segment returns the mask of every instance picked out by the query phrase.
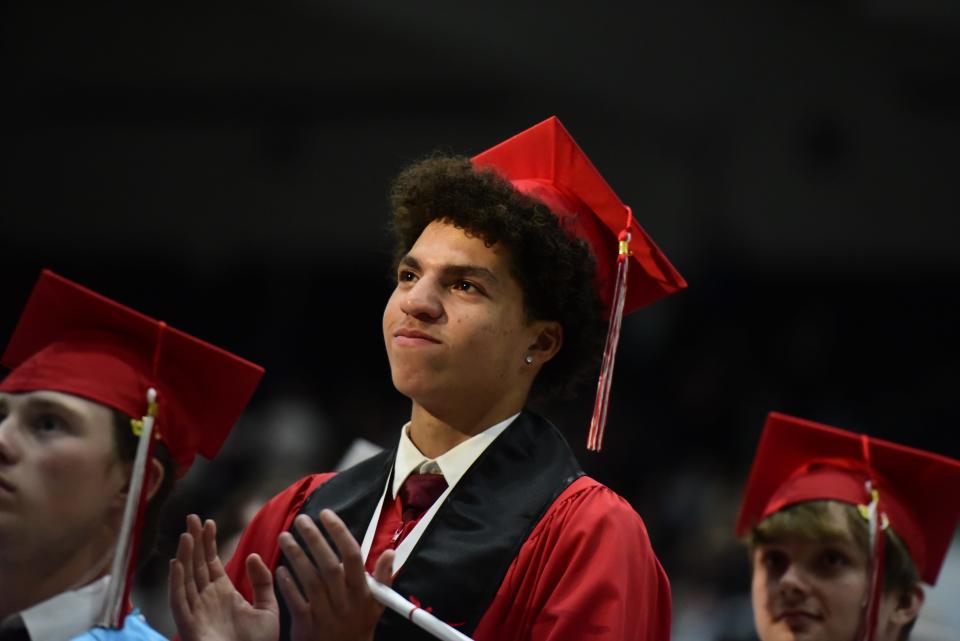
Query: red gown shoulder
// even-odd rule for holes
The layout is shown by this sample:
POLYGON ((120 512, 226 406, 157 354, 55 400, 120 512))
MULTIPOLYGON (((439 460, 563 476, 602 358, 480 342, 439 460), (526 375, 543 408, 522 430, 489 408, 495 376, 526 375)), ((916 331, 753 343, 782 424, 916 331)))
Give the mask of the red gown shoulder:
POLYGON ((476 641, 585 641, 669 641, 671 620, 671 599, 668 579, 653 551, 643 520, 626 501, 607 487, 588 477, 581 477, 567 488, 553 503, 525 541, 507 572, 493 601, 473 633, 476 641))

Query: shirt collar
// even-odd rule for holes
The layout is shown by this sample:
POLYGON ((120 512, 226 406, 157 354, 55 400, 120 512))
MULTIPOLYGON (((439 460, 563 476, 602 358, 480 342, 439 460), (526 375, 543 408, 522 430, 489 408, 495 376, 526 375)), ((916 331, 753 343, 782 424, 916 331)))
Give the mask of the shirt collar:
POLYGON ((94 627, 102 611, 109 580, 107 575, 81 588, 64 592, 22 611, 20 615, 32 641, 59 641, 72 638, 94 627))
POLYGON ((417 471, 423 473, 438 472, 443 475, 449 487, 453 487, 488 446, 519 416, 519 412, 488 428, 464 441, 435 459, 429 459, 419 451, 410 438, 408 432, 410 423, 405 424, 402 429, 395 462, 392 485, 392 498, 396 497, 400 487, 409 475, 417 471))

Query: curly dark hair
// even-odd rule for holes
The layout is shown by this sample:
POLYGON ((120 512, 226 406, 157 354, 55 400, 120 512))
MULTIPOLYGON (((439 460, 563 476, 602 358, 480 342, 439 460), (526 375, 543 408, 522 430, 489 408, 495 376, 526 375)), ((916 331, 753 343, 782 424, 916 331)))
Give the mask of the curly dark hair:
POLYGON ((538 398, 572 395, 579 383, 594 373, 601 355, 606 328, 602 318, 602 305, 594 287, 595 261, 586 243, 565 230, 557 216, 544 204, 519 192, 505 179, 492 170, 475 168, 467 157, 435 155, 406 168, 393 182, 390 198, 393 213, 392 228, 396 241, 394 268, 410 250, 425 228, 434 220, 443 220, 480 238, 489 246, 499 243, 507 249, 511 272, 523 291, 525 313, 529 320, 552 320, 560 323, 564 333, 563 345, 555 357, 544 365, 531 391, 538 398))

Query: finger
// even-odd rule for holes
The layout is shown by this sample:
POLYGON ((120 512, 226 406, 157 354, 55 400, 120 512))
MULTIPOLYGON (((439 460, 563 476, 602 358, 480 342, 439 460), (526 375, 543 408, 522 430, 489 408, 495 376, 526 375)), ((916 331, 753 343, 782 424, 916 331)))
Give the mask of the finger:
POLYGON ((325 508, 320 515, 320 520, 326 530, 333 540, 338 549, 343 568, 344 580, 348 589, 355 590, 364 590, 366 586, 365 571, 361 550, 359 545, 342 520, 331 510, 325 508))
POLYGON ((277 579, 281 594, 291 615, 293 623, 300 623, 309 616, 310 606, 308 602, 301 593, 294 581, 290 571, 286 568, 281 566, 276 569, 277 579))
POLYGON ((181 637, 184 637, 184 629, 187 621, 189 621, 191 613, 187 600, 184 583, 184 571, 182 563, 175 559, 171 559, 169 564, 168 585, 168 597, 172 615, 176 624, 181 637))
POLYGON ((393 564, 396 554, 394 550, 386 550, 378 559, 375 565, 373 575, 377 581, 389 587, 392 585, 393 573, 393 564))
POLYGON ((203 534, 203 545, 208 573, 210 581, 215 581, 224 576, 225 572, 221 560, 218 555, 216 539, 216 532, 217 530, 215 521, 209 519, 204 523, 203 534))
POLYGON ((209 572, 207 566, 203 542, 203 526, 199 518, 196 514, 192 514, 187 517, 187 528, 193 539, 193 570, 195 582, 198 592, 203 591, 209 583, 209 572))
POLYGON ((258 554, 252 554, 247 557, 245 564, 247 573, 252 587, 254 609, 265 610, 275 613, 279 613, 271 572, 258 554))
POLYGON ((180 564, 184 574, 183 582, 188 605, 192 611, 198 597, 193 569, 193 538, 189 533, 185 532, 180 535, 177 551, 176 559, 180 564))
POLYGON ((179 560, 171 559, 169 574, 169 599, 172 617, 176 626, 179 638, 183 641, 188 641, 194 638, 194 629, 195 621, 191 607, 188 603, 184 580, 184 566, 179 560))
POLYGON ((305 598, 316 607, 322 609, 329 609, 329 598, 324 583, 321 579, 319 573, 304 551, 289 532, 283 532, 278 538, 281 550, 289 563, 289 573, 297 579, 302 587, 305 598))
POLYGON ((295 520, 294 525, 303 538, 308 549, 313 557, 317 570, 328 594, 332 605, 335 611, 342 612, 346 606, 346 589, 344 581, 343 570, 340 560, 333 551, 316 525, 311 518, 305 515, 300 515, 295 520))

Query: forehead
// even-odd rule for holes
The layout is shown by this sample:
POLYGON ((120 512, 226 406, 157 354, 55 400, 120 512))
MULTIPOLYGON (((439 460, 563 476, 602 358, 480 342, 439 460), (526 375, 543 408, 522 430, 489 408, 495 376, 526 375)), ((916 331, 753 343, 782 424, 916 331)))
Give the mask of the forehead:
POLYGON ((768 516, 755 528, 753 540, 758 544, 791 540, 818 541, 856 541, 857 538, 851 528, 851 511, 854 507, 834 500, 805 502, 789 506, 768 516))
POLYGON ((459 265, 471 264, 506 273, 508 269, 509 254, 506 248, 500 243, 489 245, 480 237, 444 221, 435 220, 424 229, 408 253, 422 263, 435 262, 440 264, 459 265))
POLYGON ((0 392, 0 404, 9 408, 20 408, 28 410, 36 409, 40 410, 45 409, 62 411, 93 422, 108 421, 112 419, 112 409, 96 402, 70 394, 49 390, 37 390, 29 392, 17 393, 0 392))

